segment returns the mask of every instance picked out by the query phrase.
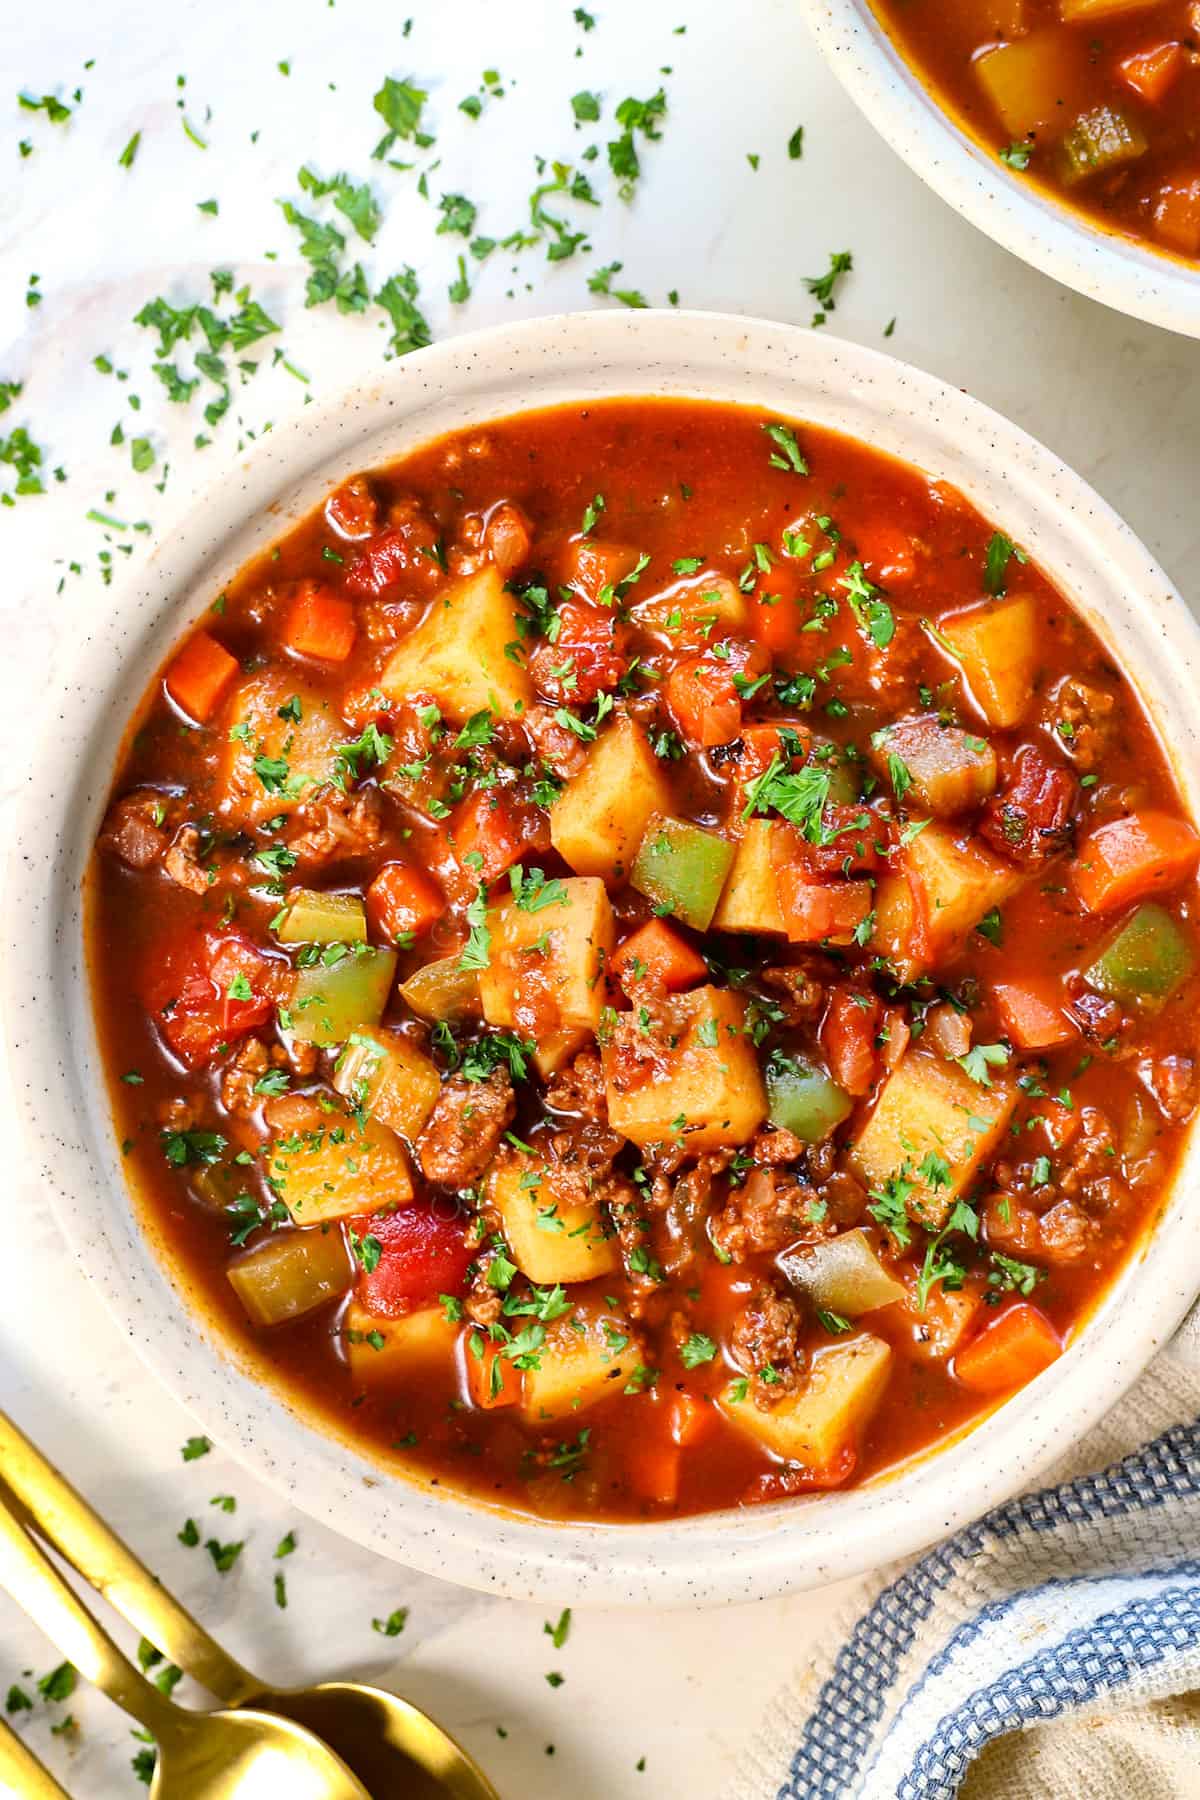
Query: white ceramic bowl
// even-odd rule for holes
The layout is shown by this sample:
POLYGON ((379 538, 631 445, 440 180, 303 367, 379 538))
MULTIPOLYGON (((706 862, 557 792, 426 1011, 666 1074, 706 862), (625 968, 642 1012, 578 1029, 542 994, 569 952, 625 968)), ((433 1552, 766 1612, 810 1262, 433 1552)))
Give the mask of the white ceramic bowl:
POLYGON ((1007 249, 1059 281, 1126 314, 1192 336, 1200 337, 1200 267, 1187 265, 1101 227, 1050 196, 1022 174, 1010 171, 995 154, 979 145, 925 89, 864 0, 801 0, 801 8, 834 74, 876 129, 921 178, 957 211, 1007 249))
POLYGON ((304 413, 270 435, 111 598, 82 649, 76 678, 53 698, 53 728, 39 752, 2 919, 21 928, 3 947, 4 1001, 20 1108, 35 1126, 37 1159, 68 1241, 134 1347, 212 1436, 304 1511, 389 1557, 486 1590, 548 1599, 689 1604, 753 1599, 846 1576, 930 1543, 1035 1477, 1111 1405, 1171 1333, 1200 1287, 1200 1208, 1185 1205, 1200 1172, 1200 1143, 1194 1141, 1156 1233, 1062 1360, 965 1438, 895 1477, 854 1491, 665 1523, 620 1527, 538 1524, 389 1474, 307 1422, 246 1372, 196 1311, 138 1227, 123 1182, 97 1054, 82 952, 80 886, 127 715, 170 645, 246 558, 302 517, 335 481, 452 429, 532 407, 611 395, 680 395, 735 402, 850 433, 948 480, 1039 560, 1134 678, 1161 729, 1194 812, 1200 812, 1200 734, 1194 701, 1200 634, 1166 577, 1108 506, 1046 450, 994 413, 929 376, 821 333, 730 316, 645 312, 560 316, 460 338, 394 363, 376 380, 304 413))

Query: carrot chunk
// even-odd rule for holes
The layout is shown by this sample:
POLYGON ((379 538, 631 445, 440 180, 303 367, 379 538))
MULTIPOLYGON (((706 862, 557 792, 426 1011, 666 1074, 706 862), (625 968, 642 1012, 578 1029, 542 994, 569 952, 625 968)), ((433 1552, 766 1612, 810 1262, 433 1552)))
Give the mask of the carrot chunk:
POLYGON ((994 982, 992 991, 1005 1031, 1016 1047, 1022 1050, 1037 1051, 1055 1047, 1071 1040, 1077 1033, 1063 1011, 1057 986, 1049 977, 1025 976, 1020 981, 994 982))
POLYGON ((1108 912, 1171 889, 1193 872, 1200 857, 1200 839, 1189 825, 1172 815, 1148 809, 1099 825, 1083 840, 1068 873, 1079 900, 1087 912, 1108 912))
POLYGON ((1181 43, 1168 41, 1154 45, 1126 56, 1117 65, 1120 76, 1139 97, 1149 104, 1159 104, 1183 67, 1184 51, 1181 43))
POLYGON ((170 665, 165 675, 165 685, 170 696, 181 709, 197 722, 205 723, 224 695, 239 666, 235 658, 206 631, 201 630, 194 633, 170 665))
POLYGON ((955 1359, 955 1373, 960 1382, 972 1391, 983 1394, 999 1394, 1025 1384, 1052 1364, 1062 1354, 1062 1345, 1050 1321, 1039 1308, 1026 1302, 1017 1302, 990 1320, 955 1359))
POLYGON ((1185 256, 1200 256, 1200 172, 1193 171, 1165 178, 1161 183, 1153 217, 1154 232, 1157 238, 1171 249, 1185 256))
POLYGON ((703 958, 682 935, 663 920, 656 918, 647 922, 622 943, 615 953, 612 962, 613 973, 628 993, 645 983, 675 993, 708 980, 708 970, 703 958))
POLYGON ((356 637, 356 624, 352 604, 318 582, 309 580, 302 583, 288 613, 282 634, 285 644, 297 654, 331 662, 343 662, 350 654, 356 637))
POLYGON ((707 748, 731 742, 738 736, 742 715, 741 701, 729 670, 697 657, 678 663, 668 677, 664 691, 667 706, 681 734, 691 742, 707 748))
POLYGON ((374 935, 391 945, 408 932, 418 937, 430 929, 446 911, 446 902, 435 882, 420 871, 403 862, 392 862, 383 867, 367 889, 365 897, 368 920, 374 935))
POLYGON ((677 1501, 681 1452, 678 1445, 651 1437, 633 1440, 627 1454, 627 1468, 637 1492, 646 1499, 662 1505, 672 1505, 677 1501))
POLYGON ((866 1095, 874 1084, 878 1063, 876 1036, 880 1022, 881 1006, 877 997, 869 992, 839 984, 830 993, 828 1006, 820 1028, 820 1039, 827 1056, 833 1081, 848 1093, 860 1097, 866 1095))
POLYGON ((519 1403, 522 1397, 522 1376, 510 1360, 500 1356, 500 1346, 486 1341, 483 1346, 482 1355, 477 1358, 469 1348, 465 1359, 469 1395, 474 1405, 486 1411, 519 1403))

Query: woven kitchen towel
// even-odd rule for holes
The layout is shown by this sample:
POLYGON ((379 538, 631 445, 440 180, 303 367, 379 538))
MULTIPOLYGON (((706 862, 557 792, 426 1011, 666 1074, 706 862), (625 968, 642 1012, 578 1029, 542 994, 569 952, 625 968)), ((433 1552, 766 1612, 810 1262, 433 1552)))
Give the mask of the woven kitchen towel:
POLYGON ((864 1582, 823 1660, 798 1672, 774 1703, 728 1800, 1031 1800, 1200 1800, 1200 1706, 1182 1697, 1200 1683, 1200 1313, 1198 1308, 1130 1394, 1056 1471, 1053 1484, 1003 1505, 919 1560, 864 1582))

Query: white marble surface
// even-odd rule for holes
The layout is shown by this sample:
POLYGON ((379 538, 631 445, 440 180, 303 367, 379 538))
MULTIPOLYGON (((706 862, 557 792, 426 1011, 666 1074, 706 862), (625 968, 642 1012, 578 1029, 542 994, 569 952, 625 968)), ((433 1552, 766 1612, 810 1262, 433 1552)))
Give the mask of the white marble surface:
MULTIPOLYGON (((408 0, 397 9, 366 0, 163 0, 7 8, 1 32, 0 378, 26 384, 0 431, 25 423, 68 479, 0 514, 0 804, 7 841, 14 797, 33 763, 46 689, 70 664, 78 622, 119 598, 124 543, 138 559, 197 491, 220 478, 248 436, 303 403, 303 385, 269 363, 241 389, 211 448, 192 451, 199 408, 169 407, 150 371, 153 341, 130 320, 150 297, 204 298, 208 269, 231 265, 284 327, 277 341, 324 394, 376 364, 384 344, 376 324, 303 309, 303 268, 275 200, 293 197, 299 163, 373 178, 387 221, 365 264, 379 280, 405 261, 417 267, 435 335, 589 302, 586 269, 621 258, 623 279, 660 304, 674 287, 683 304, 809 320, 804 278, 824 271, 830 251, 851 249, 856 263, 831 325, 872 345, 895 317, 889 348, 1004 409, 1083 471, 1130 520, 1194 601, 1200 537, 1200 343, 1172 338, 1088 304, 1010 259, 936 203, 855 115, 781 0, 589 0, 597 28, 581 33, 568 0, 408 0), (432 195, 462 190, 480 205, 479 230, 502 237, 523 218, 537 155, 568 160, 609 130, 574 126, 568 96, 586 86, 614 103, 666 84, 670 113, 632 207, 606 194, 591 223, 594 255, 549 268, 538 251, 489 261, 465 307, 445 298, 459 240, 434 236, 435 214, 407 176, 368 161, 379 131, 370 100, 383 74, 411 75, 430 91, 432 195), (68 97, 81 82, 84 97, 66 127, 16 109, 16 89, 68 97), (116 421, 155 444, 157 468, 140 476, 108 438, 116 421), (475 124, 455 109, 490 67, 506 89, 475 124), (88 509, 152 525, 150 534, 105 534, 88 509), (181 93, 206 150, 188 142, 175 104, 181 93), (130 374, 124 385, 91 367, 101 352, 130 374), (787 137, 804 124, 804 160, 787 159, 787 137), (134 167, 117 165, 122 147, 141 130, 134 167), (99 579, 104 548, 117 566, 111 590, 99 579), (44 301, 25 306, 33 271, 44 301), (218 218, 195 210, 215 196, 218 218)), ((579 1612, 561 1652, 542 1633, 547 1609, 487 1601, 366 1555, 292 1514, 219 1452, 185 1465, 179 1447, 196 1426, 144 1373, 73 1268, 45 1206, 5 1088, 5 1283, 0 1311, 0 1399, 234 1650, 283 1681, 341 1670, 391 1679, 465 1737, 506 1795, 613 1800, 667 1790, 706 1800, 719 1794, 769 1693, 828 1625, 836 1592, 703 1616, 579 1612), (207 1535, 247 1540, 236 1570, 224 1578, 175 1536, 190 1515, 207 1535), (408 1605, 409 1625, 396 1641, 372 1633, 371 1618, 408 1605), (272 1574, 287 1569, 289 1609, 273 1606, 272 1574), (271 1553, 289 1527, 300 1547, 284 1566, 271 1553), (208 1504, 218 1492, 237 1496, 232 1518, 208 1504)), ((136 1793, 124 1724, 100 1697, 79 1692, 66 1707, 21 1715, 22 1729, 81 1798, 136 1793), (50 1737, 49 1724, 69 1709, 81 1723, 77 1740, 50 1737)), ((58 1658, 0 1598, 0 1688, 58 1658)))

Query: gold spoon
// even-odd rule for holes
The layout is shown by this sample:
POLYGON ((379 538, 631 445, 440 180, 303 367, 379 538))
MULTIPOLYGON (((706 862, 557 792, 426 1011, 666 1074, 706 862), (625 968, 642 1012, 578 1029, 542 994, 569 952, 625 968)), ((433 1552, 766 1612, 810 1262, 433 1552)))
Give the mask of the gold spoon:
POLYGON ((7 1726, 0 1723, 0 1792, 8 1792, 25 1800, 70 1800, 64 1790, 13 1731, 7 1726))
POLYGON ((273 1689, 234 1660, 168 1592, 64 1478, 4 1414, 0 1412, 0 1479, 41 1531, 86 1580, 147 1639, 229 1708, 253 1705, 307 1727, 328 1743, 371 1792, 383 1796, 403 1794, 406 1800, 500 1800, 491 1782, 455 1740, 415 1705, 373 1686, 336 1680, 301 1689, 273 1689))
POLYGON ((206 1713, 189 1712, 172 1702, 138 1672, 107 1635, 46 1556, 6 1501, 0 1501, 0 1583, 77 1669, 154 1735, 159 1751, 151 1784, 151 1800, 222 1800, 302 1800, 372 1800, 369 1794, 328 1746, 289 1719, 249 1709, 206 1713))

